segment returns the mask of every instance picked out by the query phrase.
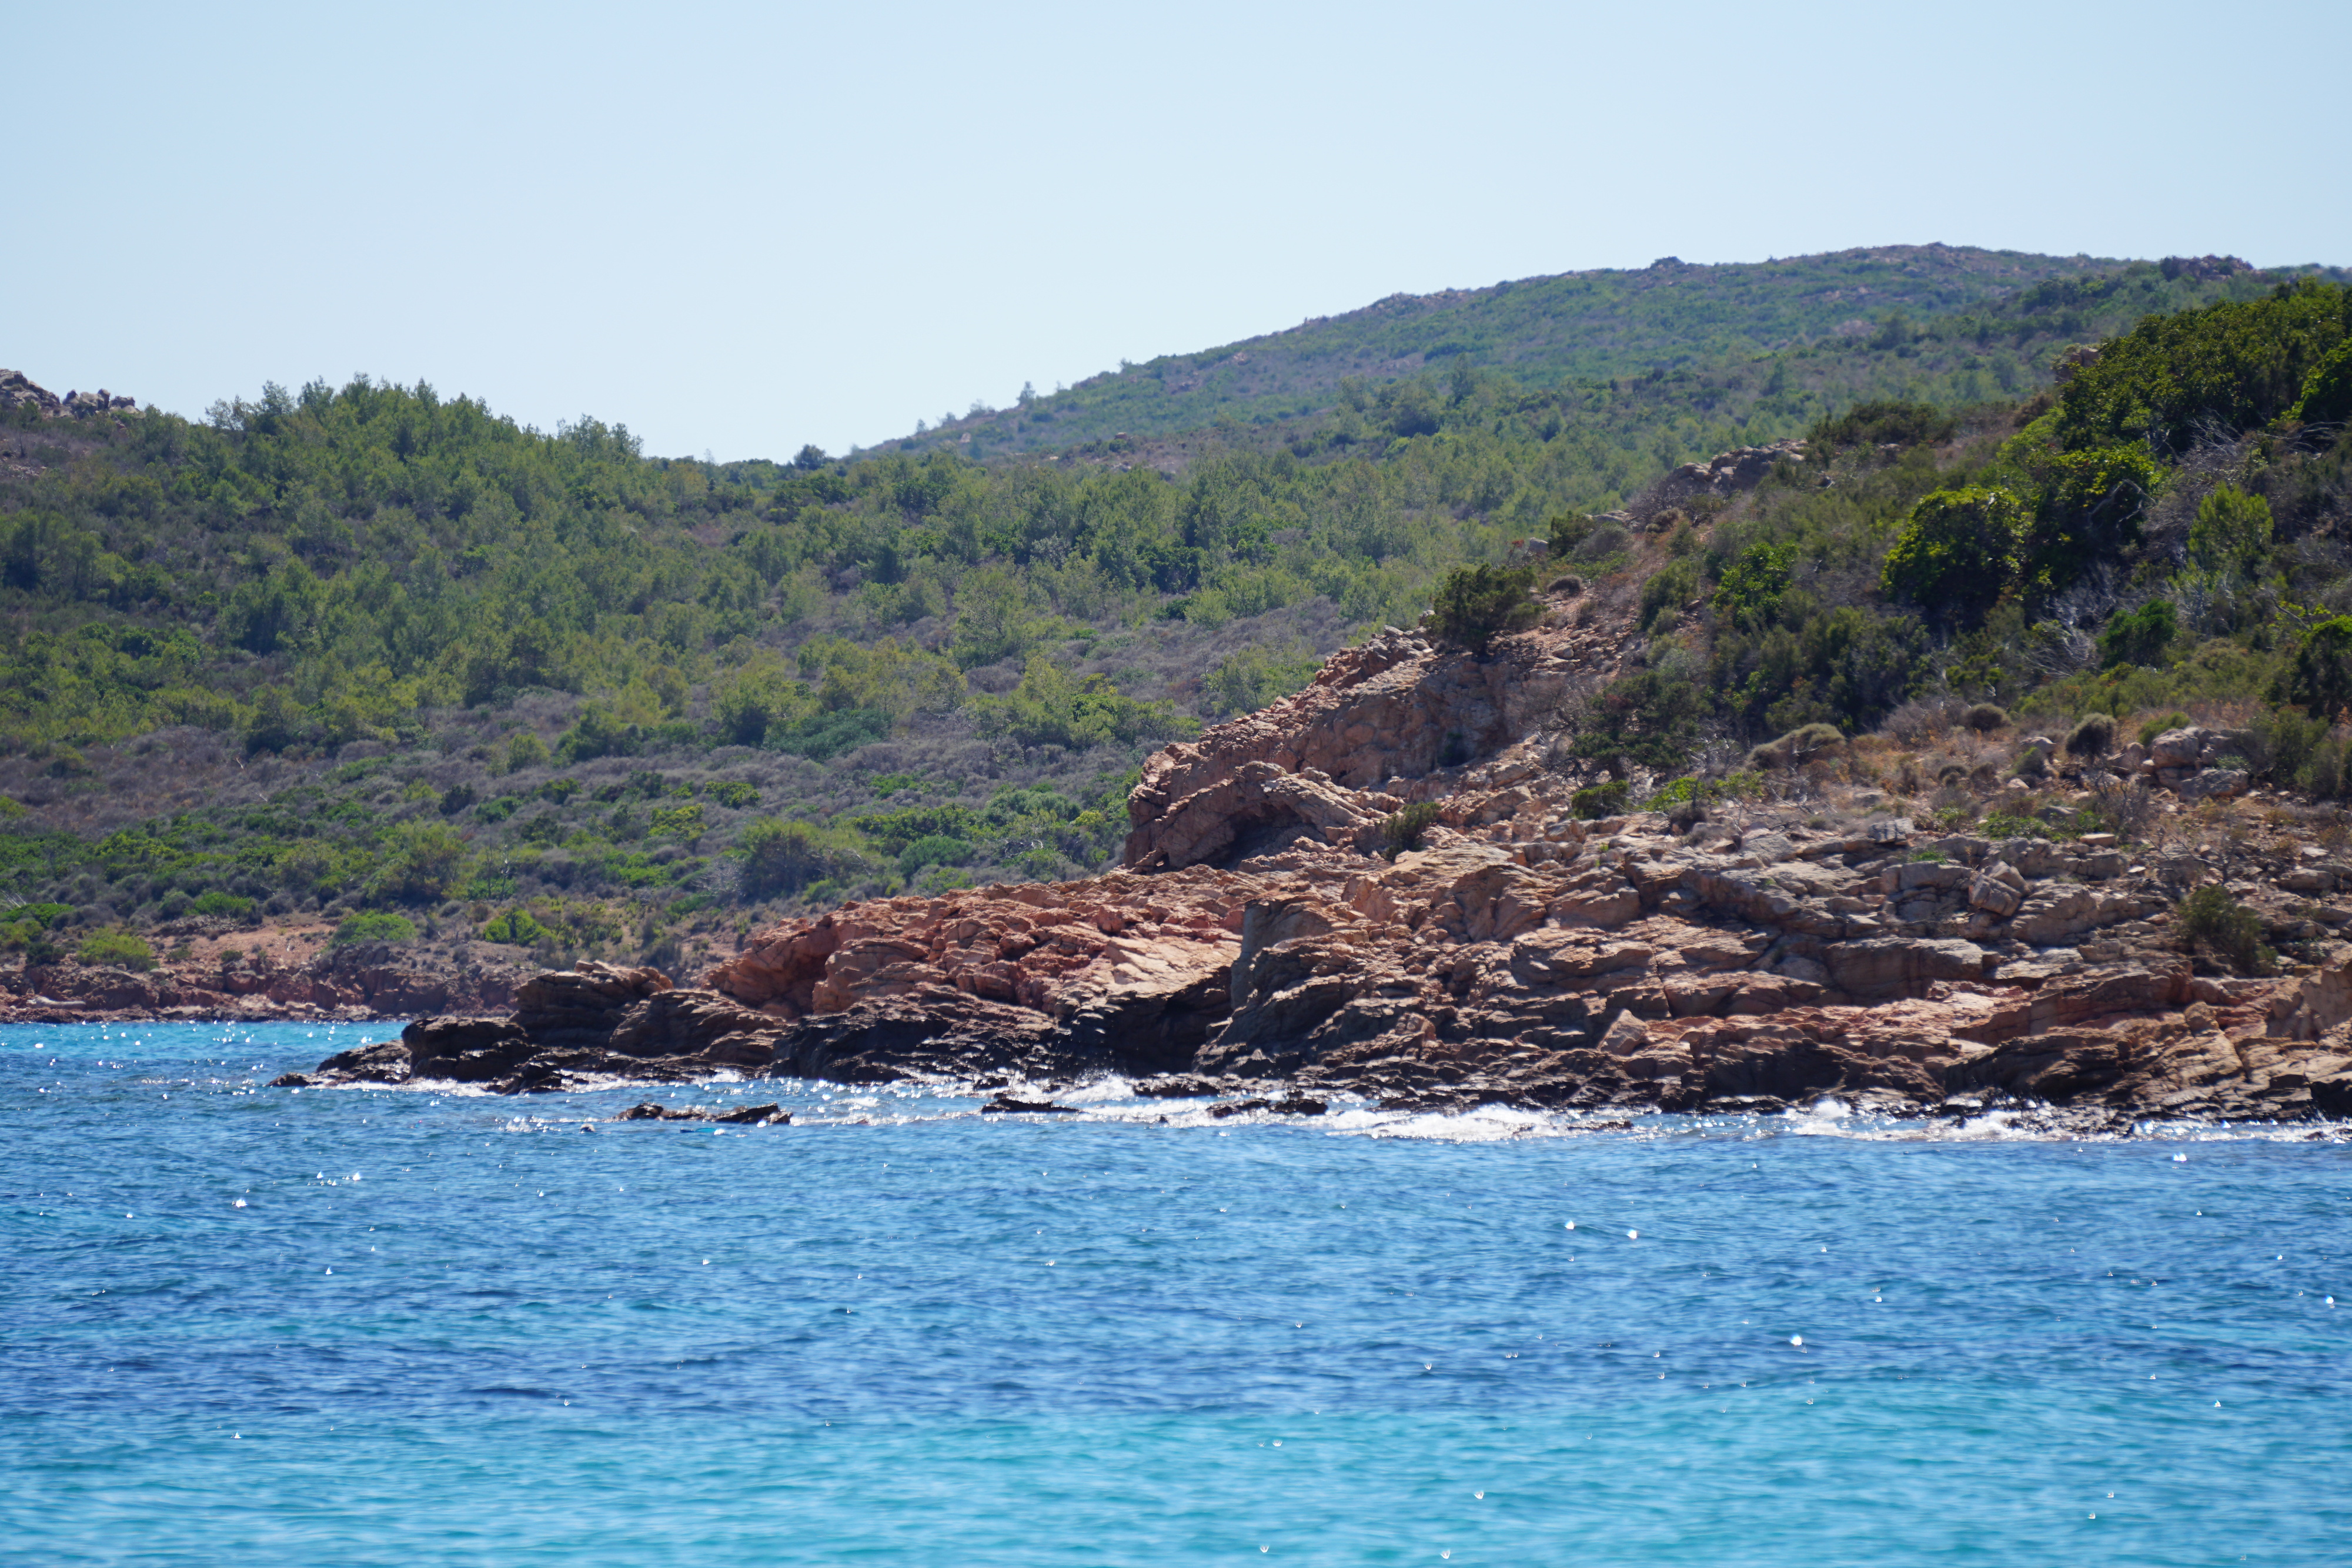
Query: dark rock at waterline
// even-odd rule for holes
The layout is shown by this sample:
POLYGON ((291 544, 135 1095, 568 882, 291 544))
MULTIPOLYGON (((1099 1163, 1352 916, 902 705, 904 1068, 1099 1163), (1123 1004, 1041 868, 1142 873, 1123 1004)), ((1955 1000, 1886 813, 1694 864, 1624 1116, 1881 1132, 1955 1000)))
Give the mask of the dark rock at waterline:
MULTIPOLYGON (((1197 1048, 1192 1071, 1165 1071, 1175 1021, 1130 1051, 1085 1008, 1057 1015, 932 984, 803 1016, 787 1000, 764 1012, 712 991, 677 988, 657 972, 593 964, 525 983, 519 1009, 508 1019, 435 1018, 277 1081, 283 1087, 460 1082, 509 1093, 577 1090, 611 1078, 692 1083, 724 1071, 846 1082, 959 1082, 1001 1092, 996 1112, 1064 1108, 1012 1097, 1012 1084, 1061 1085, 1117 1073, 1149 1097, 1226 1097, 1213 1113, 1318 1114, 1331 1092, 1354 1092, 1391 1110, 1456 1113, 1495 1103, 1555 1110, 1768 1113, 1831 1096, 1874 1114, 1926 1114, 1949 1098, 2077 1108, 2095 1121, 2135 1115, 2276 1120, 2352 1116, 2352 966, 2315 968, 2290 991, 2273 982, 2198 980, 2178 965, 2096 967, 2044 980, 2032 992, 1967 981, 1933 981, 1931 997, 1858 1008, 1804 1007, 1756 1015, 1701 988, 1652 997, 1634 989, 1619 1011, 1574 994, 1550 1017, 1530 1000, 1507 1034, 1489 1035, 1465 1012, 1369 996, 1340 1005, 1295 1049, 1270 1036, 1273 1051, 1221 1035, 1197 1048)), ((1574 966, 1608 977, 1647 948, 1616 937, 1570 932, 1582 948, 1545 934, 1522 942, 1528 974, 1551 987, 1574 966)), ((1346 969, 1334 956, 1295 977, 1276 960, 1295 944, 1328 944, 1330 935, 1265 928, 1247 981, 1276 986, 1261 1023, 1346 969)), ((1122 1008, 1193 1008, 1195 986, 1124 991, 1122 1008)), ((1523 982, 1499 969, 1477 983, 1506 992, 1523 982)))
POLYGON ((671 1108, 651 1102, 637 1104, 624 1112, 615 1119, 621 1121, 697 1121, 721 1124, 777 1125, 789 1124, 792 1115, 776 1102, 724 1112, 693 1107, 671 1108))
POLYGON ((1050 1101, 1024 1101, 1005 1093, 1001 1093, 981 1108, 981 1113, 1075 1113, 1078 1108, 1056 1103, 1050 1101))

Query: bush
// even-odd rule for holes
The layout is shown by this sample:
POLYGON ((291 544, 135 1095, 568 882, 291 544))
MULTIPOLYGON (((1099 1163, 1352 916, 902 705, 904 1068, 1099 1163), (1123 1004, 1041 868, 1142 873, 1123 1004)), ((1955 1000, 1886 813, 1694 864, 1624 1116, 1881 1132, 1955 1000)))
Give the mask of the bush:
POLYGON ((1167 704, 1134 699, 1122 695, 1108 676, 1097 674, 1079 677, 1039 653, 1029 658, 1020 685, 1007 696, 977 698, 970 705, 976 734, 985 738, 1005 736, 1025 746, 1058 746, 1074 751, 1111 744, 1125 746, 1197 734, 1198 722, 1177 714, 1167 704))
POLYGON ((1425 623, 1440 641, 1465 648, 1483 658, 1496 638, 1534 624, 1541 609, 1529 596, 1532 571, 1483 564, 1455 569, 1440 585, 1425 623))
POLYGON ((1845 737, 1836 727, 1826 723, 1811 723, 1794 729, 1774 740, 1751 749, 1745 767, 1758 772, 1776 771, 1801 765, 1824 749, 1843 743, 1845 737))
POLYGON ((2352 339, 2348 339, 2330 352, 2313 371, 2303 386, 2299 401, 2288 416, 2300 423, 2341 424, 2352 421, 2352 339))
POLYGON ((2170 601, 2158 598, 2134 611, 2114 616, 2098 637, 2103 669, 2123 664, 2158 665, 2166 650, 2181 635, 2178 611, 2170 601))
POLYGON ((937 865, 957 865, 971 860, 974 846, 965 840, 950 835, 934 834, 919 838, 908 844, 898 855, 898 863, 901 874, 911 879, 927 867, 937 865))
POLYGON ((2352 704, 2352 614, 2322 622, 2308 632, 2287 670, 2280 677, 2274 695, 2331 720, 2340 717, 2352 704))
POLYGON ((1967 727, 1981 734, 1988 734, 2008 727, 2011 724, 2011 715, 1995 704, 1986 702, 1972 705, 1964 713, 1961 721, 1967 727))
POLYGON ((1579 758, 1605 762, 1624 761, 1660 771, 1679 770, 1688 763, 1696 744, 1699 722, 1707 711, 1707 698, 1695 682, 1654 667, 1617 678, 1594 697, 1582 716, 1570 752, 1579 758))
POLYGON ((2262 925, 2257 915, 2239 904, 2221 884, 2208 884, 2193 890, 2177 907, 2177 927, 2183 947, 2193 953, 2201 945, 2242 976, 2262 976, 2273 972, 2276 956, 2262 943, 2262 925))
POLYGON ((738 875, 741 894, 753 900, 805 891, 818 883, 859 874, 871 868, 856 835, 842 830, 823 828, 804 821, 768 819, 751 824, 739 839, 737 850, 742 858, 738 875))
POLYGON ((2137 738, 2143 747, 2150 747, 2158 737, 2171 730, 2187 727, 2190 722, 2189 715, 2184 712, 2174 710, 2155 716, 2143 723, 2138 729, 2137 738))
POLYGON ((2115 735, 2115 721, 2109 715, 2091 714, 2078 722, 2064 738, 2063 748, 2068 756, 2082 759, 2091 759, 2103 756, 2112 747, 2115 735))
POLYGON ((1930 405, 1894 401, 1864 402, 1839 418, 1820 421, 1809 434, 1809 440, 1833 446, 1938 444, 1950 440, 1958 427, 1956 417, 1930 405))
POLYGON ((466 842, 455 829, 445 823, 413 821, 398 823, 390 833, 385 853, 370 888, 373 894, 410 903, 437 903, 461 876, 467 854, 466 842))
POLYGON ((1550 559, 1566 559, 1577 550, 1595 530, 1596 520, 1586 514, 1569 512, 1557 515, 1549 520, 1547 542, 1550 559))
POLYGON ((526 946, 535 946, 551 936, 549 930, 527 910, 518 907, 498 915, 485 925, 480 934, 484 941, 526 946))
POLYGON ((505 749, 503 759, 505 772, 546 766, 551 759, 550 749, 537 735, 530 731, 520 731, 511 737, 505 749))
POLYGON ((418 935, 417 927, 404 916, 389 912, 367 911, 352 915, 341 922, 330 939, 330 946, 341 946, 365 943, 406 943, 415 941, 418 935))
POLYGON ((2268 561, 2273 543, 2274 521, 2268 499, 2224 484, 2202 497, 2189 536, 2188 549, 2190 561, 2206 571, 2251 575, 2260 572, 2268 561))
POLYGON ((1414 802, 1385 819, 1381 827, 1382 854, 1393 862, 1401 853, 1421 850, 1426 831, 1439 821, 1440 808, 1435 802, 1414 802))
POLYGON ((1580 820, 1599 820, 1622 814, 1626 808, 1630 790, 1627 783, 1621 779, 1610 779, 1575 791, 1571 797, 1570 807, 1571 815, 1580 820))
POLYGON ((83 963, 124 967, 143 971, 155 967, 156 959, 151 946, 137 935, 118 929, 93 933, 79 945, 76 955, 83 963))
POLYGON ((772 731, 807 716, 814 703, 803 686, 793 680, 782 660, 773 654, 760 654, 749 664, 714 684, 711 711, 722 738, 739 745, 760 746, 772 731))
POLYGON ((1636 625, 1644 634, 1654 630, 1660 622, 1668 620, 1698 592, 1700 580, 1696 562, 1680 559, 1650 576, 1642 588, 1636 625))
POLYGON ((583 707, 572 730, 564 736, 553 753, 556 760, 564 766, 609 756, 635 756, 642 747, 642 732, 637 725, 625 723, 603 703, 591 703, 583 707))
POLYGON ((255 899, 215 889, 205 893, 194 900, 190 909, 194 914, 202 916, 227 916, 242 920, 253 918, 258 906, 255 899))
POLYGON ((1890 596, 1916 601, 1932 615, 1946 616, 1964 626, 1976 625, 2009 589, 2023 562, 2027 515, 2017 497, 2004 489, 1972 487, 1934 492, 1917 502, 1882 567, 1882 590, 1890 596))
POLYGON ((1323 661, 1301 643, 1284 653, 1259 647, 1244 648, 1223 659, 1202 679, 1204 708, 1219 717, 1255 712, 1305 687, 1313 679, 1323 661))

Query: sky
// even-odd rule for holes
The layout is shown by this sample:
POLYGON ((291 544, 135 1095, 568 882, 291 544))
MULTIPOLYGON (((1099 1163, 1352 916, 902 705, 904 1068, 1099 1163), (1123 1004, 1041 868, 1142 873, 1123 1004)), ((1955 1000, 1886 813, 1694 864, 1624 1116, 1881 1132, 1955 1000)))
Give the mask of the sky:
POLYGON ((1388 296, 1654 260, 1747 261, 1874 245, 1935 242, 2113 257, 2235 253, 2259 265, 2352 262, 2352 193, 2338 153, 2352 5, 2289 0, 2256 15, 2179 4, 1734 5, 11 5, 0 62, 15 149, 0 205, 0 362, 59 392, 100 387, 191 416, 270 382, 423 381, 543 429, 587 415, 628 425, 655 455, 785 458, 810 442, 835 453, 1135 361, 1221 344, 1388 296))

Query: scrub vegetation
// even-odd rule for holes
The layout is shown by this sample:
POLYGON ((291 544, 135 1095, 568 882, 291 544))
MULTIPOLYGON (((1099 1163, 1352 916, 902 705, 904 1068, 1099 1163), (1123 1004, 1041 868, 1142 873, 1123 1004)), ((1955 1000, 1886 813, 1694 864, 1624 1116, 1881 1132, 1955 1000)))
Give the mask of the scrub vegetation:
MULTIPOLYGON (((1572 745, 1579 758, 1678 775, 1815 725, 1857 735, 1941 694, 2130 729, 2153 709, 2229 699, 2266 704, 2282 768, 2314 786, 2342 775, 2335 724, 2352 697, 2352 600, 2344 578, 2345 289, 2207 263, 2111 267, 2011 257, 2006 272, 1889 251, 1753 270, 1661 267, 1608 283, 1627 334, 1601 376, 1563 334, 1529 336, 1512 289, 1448 305, 1463 332, 1383 380, 1351 371, 1286 410, 1235 391, 1168 441, 1109 402, 1127 435, 1066 443, 919 438, 861 455, 723 464, 647 456, 625 429, 586 419, 544 434, 424 385, 270 386, 191 420, 152 412, 74 422, 18 410, 0 439, 0 896, 15 902, 0 939, 34 953, 173 925, 319 912, 360 942, 436 923, 555 955, 628 956, 847 896, 1084 873, 1115 855, 1132 773, 1150 748, 1300 688, 1330 650, 1379 625, 1419 621, 1480 651, 1530 618, 1515 542, 1544 538, 1600 596, 1632 591, 1650 649, 1640 671, 1591 697, 1572 745), (1734 506, 1706 497, 1653 533, 1643 497, 1675 463, 1809 431, 1813 447, 1734 506), (1886 294, 1916 265, 1916 317, 1886 294)), ((1389 364, 1409 312, 1382 306, 1329 341, 1389 364)))

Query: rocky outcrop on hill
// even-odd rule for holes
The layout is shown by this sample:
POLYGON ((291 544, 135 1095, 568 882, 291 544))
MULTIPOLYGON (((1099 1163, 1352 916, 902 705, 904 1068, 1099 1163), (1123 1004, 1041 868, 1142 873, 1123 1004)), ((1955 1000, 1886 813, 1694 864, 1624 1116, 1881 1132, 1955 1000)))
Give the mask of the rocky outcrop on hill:
POLYGON ((102 389, 96 392, 73 392, 61 398, 35 383, 20 371, 0 369, 0 408, 15 409, 30 406, 46 417, 88 418, 102 413, 128 411, 137 408, 136 399, 114 395, 102 389))
MULTIPOLYGON (((525 985, 510 1019, 427 1019, 403 1039, 324 1065, 313 1081, 425 1076, 536 1090, 614 1073, 660 1080, 729 1071, 861 1082, 917 1078, 1000 1086, 1118 1072, 1157 1092, 1226 1092, 1301 1105, 1354 1093, 1396 1108, 1510 1104, 1690 1111, 1775 1108, 1827 1095, 1916 1110, 2032 1101, 2112 1115, 2352 1116, 2352 946, 2327 940, 2352 915, 2332 901, 2352 867, 2312 852, 2242 892, 2278 936, 2292 931, 2313 960, 2271 980, 2198 972, 2170 928, 2177 894, 2208 869, 2137 852, 2105 833, 1998 839, 1927 831, 1885 806, 1832 821, 1794 804, 1580 820, 1569 779, 1543 766, 1539 723, 1575 684, 1617 669, 1624 637, 1574 622, 1557 602, 1543 625, 1480 659, 1392 628, 1332 659, 1306 691, 1154 756, 1132 795, 1125 867, 1092 880, 867 901, 766 930, 688 988, 653 974, 590 965, 525 985), (1435 808, 1415 847, 1391 842, 1386 824, 1415 801, 1435 808)), ((2220 741, 2162 737, 2154 771, 2215 766, 2220 741)))

